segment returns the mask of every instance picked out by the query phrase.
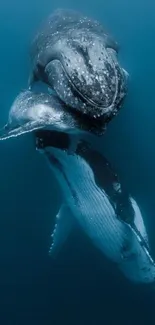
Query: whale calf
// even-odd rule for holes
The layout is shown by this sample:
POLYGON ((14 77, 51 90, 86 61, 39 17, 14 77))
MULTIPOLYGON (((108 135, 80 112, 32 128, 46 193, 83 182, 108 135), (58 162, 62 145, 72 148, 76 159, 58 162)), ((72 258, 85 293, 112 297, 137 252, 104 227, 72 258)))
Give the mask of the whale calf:
POLYGON ((0 140, 4 140, 12 137, 16 137, 28 132, 32 132, 35 142, 36 149, 44 154, 52 170, 56 176, 63 195, 63 201, 56 219, 55 226, 51 236, 51 245, 49 251, 51 255, 56 251, 62 249, 64 243, 72 229, 75 222, 79 224, 95 246, 110 260, 116 265, 128 279, 140 283, 152 283, 155 279, 155 264, 151 256, 147 234, 141 212, 135 200, 124 189, 116 173, 102 154, 97 149, 93 148, 87 137, 87 132, 81 132, 76 122, 68 112, 67 113, 62 103, 58 99, 47 94, 35 94, 30 91, 26 91, 19 94, 13 104, 9 113, 8 121, 0 133, 0 140))
POLYGON ((7 139, 5 138, 15 137, 21 134, 34 131, 35 129, 46 128, 58 129, 60 131, 65 129, 69 132, 74 133, 84 133, 88 132, 100 136, 105 132, 106 128, 106 123, 97 121, 91 118, 85 116, 76 112, 72 111, 56 96, 45 93, 37 92, 33 92, 29 90, 25 90, 18 94, 10 108, 7 124, 0 131, 0 140, 7 139))
POLYGON ((122 105, 127 92, 127 86, 128 74, 121 66, 118 60, 118 56, 119 48, 117 44, 100 23, 77 12, 70 10, 57 10, 49 16, 36 35, 33 40, 30 48, 31 70, 29 81, 29 86, 32 87, 33 83, 40 80, 47 84, 50 88, 54 89, 60 99, 72 109, 76 110, 87 116, 95 118, 103 118, 109 121, 116 115, 122 105))

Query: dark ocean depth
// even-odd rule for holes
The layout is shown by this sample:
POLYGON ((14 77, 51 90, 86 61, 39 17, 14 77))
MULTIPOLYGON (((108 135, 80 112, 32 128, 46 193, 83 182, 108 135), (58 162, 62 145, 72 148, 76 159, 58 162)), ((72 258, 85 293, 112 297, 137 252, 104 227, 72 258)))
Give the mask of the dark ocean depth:
MULTIPOLYGON (((57 259, 53 259, 48 256, 48 251, 50 244, 50 235, 61 200, 57 184, 44 159, 36 150, 31 135, 24 136, 6 141, 0 142, 0 325, 110 325, 117 324, 130 325, 155 324, 155 291, 143 286, 136 286, 124 278, 93 246, 79 228, 72 234, 57 259)), ((39 25, 46 16, 56 8, 75 9, 101 21, 114 36, 120 45, 120 60, 123 66, 130 74, 129 93, 124 106, 118 117, 110 124, 107 133, 102 139, 101 145, 104 153, 115 167, 133 196, 135 197, 143 213, 150 241, 153 257, 155 258, 155 130, 155 2, 151 0, 93 0, 89 1, 53 0, 24 1, 14 0, 0 0, 0 67, 1 71, 0 82, 0 126, 4 126, 12 102, 19 92, 27 87, 27 82, 29 71, 29 45, 34 34, 39 25)))

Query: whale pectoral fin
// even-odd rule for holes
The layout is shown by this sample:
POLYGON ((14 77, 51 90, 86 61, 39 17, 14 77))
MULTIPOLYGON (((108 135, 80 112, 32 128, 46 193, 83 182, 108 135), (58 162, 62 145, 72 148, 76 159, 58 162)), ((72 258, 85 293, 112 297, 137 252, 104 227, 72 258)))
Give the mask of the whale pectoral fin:
POLYGON ((127 81, 129 78, 129 74, 123 67, 122 69, 126 79, 127 81))
POLYGON ((56 216, 56 221, 53 232, 52 232, 51 236, 52 242, 49 250, 49 254, 53 256, 53 255, 58 254, 65 242, 66 241, 75 225, 75 221, 68 206, 67 205, 63 204, 60 209, 57 215, 56 216))
POLYGON ((141 211, 137 203, 134 198, 130 196, 130 200, 132 207, 134 211, 134 224, 137 229, 141 235, 144 239, 148 246, 149 246, 149 242, 147 232, 145 226, 145 225, 141 211))

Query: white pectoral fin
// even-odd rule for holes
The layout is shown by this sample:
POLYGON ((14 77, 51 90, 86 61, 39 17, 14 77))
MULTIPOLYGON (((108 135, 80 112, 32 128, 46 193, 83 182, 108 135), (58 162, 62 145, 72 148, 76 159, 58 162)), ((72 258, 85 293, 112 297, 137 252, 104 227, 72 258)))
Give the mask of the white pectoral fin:
POLYGON ((143 249, 148 257, 151 263, 154 264, 154 261, 150 254, 150 251, 148 238, 144 223, 142 215, 139 207, 136 201, 131 197, 130 196, 130 200, 135 213, 135 219, 134 223, 135 225, 135 229, 132 229, 134 232, 140 244, 143 248, 143 249))
POLYGON ((149 246, 148 238, 144 222, 140 209, 136 201, 131 197, 130 198, 130 199, 132 206, 134 210, 135 216, 134 223, 137 229, 140 233, 141 235, 144 239, 147 245, 149 246))
POLYGON ((49 250, 49 254, 52 255, 58 254, 61 249, 68 238, 72 230, 74 229, 75 223, 74 217, 73 217, 69 208, 67 205, 63 204, 60 208, 60 209, 56 217, 56 221, 53 232, 52 231, 51 238, 51 245, 49 250))
POLYGON ((123 67, 122 69, 126 78, 127 81, 129 78, 129 74, 123 67))

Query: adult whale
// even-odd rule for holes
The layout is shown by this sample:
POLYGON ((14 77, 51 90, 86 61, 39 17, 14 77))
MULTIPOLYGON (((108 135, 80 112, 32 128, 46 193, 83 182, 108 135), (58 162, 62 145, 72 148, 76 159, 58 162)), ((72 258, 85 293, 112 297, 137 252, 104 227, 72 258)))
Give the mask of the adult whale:
POLYGON ((49 16, 46 22, 42 26, 33 41, 30 52, 32 68, 29 80, 29 86, 31 87, 34 81, 40 80, 48 84, 51 88, 55 90, 60 99, 70 107, 91 117, 100 118, 104 116, 109 122, 117 113, 123 102, 127 91, 127 73, 121 67, 118 61, 118 45, 109 35, 105 30, 100 23, 71 10, 58 10, 49 16))
POLYGON ((0 141, 13 137, 19 136, 27 132, 34 132, 36 148, 44 154, 56 176, 60 185, 63 195, 63 201, 56 219, 55 227, 51 236, 52 240, 50 250, 50 255, 60 249, 67 238, 75 222, 78 222, 84 231, 91 239, 94 245, 106 256, 118 266, 127 277, 133 281, 141 283, 150 283, 155 281, 155 264, 151 256, 149 246, 146 230, 140 210, 136 202, 124 189, 118 177, 111 167, 108 161, 95 149, 89 144, 89 138, 86 138, 87 132, 81 132, 76 122, 68 111, 67 113, 59 99, 46 94, 36 94, 29 91, 24 91, 18 96, 12 106, 9 115, 8 122, 1 132, 0 137, 0 141))

